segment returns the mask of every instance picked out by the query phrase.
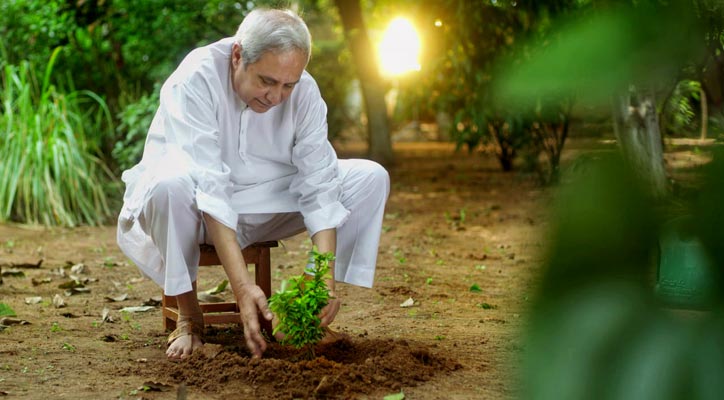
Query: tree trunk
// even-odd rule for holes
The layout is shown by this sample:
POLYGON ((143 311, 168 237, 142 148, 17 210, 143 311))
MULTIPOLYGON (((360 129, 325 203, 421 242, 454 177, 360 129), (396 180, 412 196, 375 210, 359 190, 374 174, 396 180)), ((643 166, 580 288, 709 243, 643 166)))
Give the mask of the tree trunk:
POLYGON ((664 166, 662 141, 655 104, 654 94, 652 90, 632 90, 628 93, 614 97, 614 131, 625 158, 644 181, 648 183, 651 195, 656 198, 663 198, 667 192, 667 180, 664 166))
POLYGON ((707 135, 708 127, 708 100, 703 85, 700 88, 700 97, 701 119, 701 126, 700 139, 702 140, 706 139, 707 135))
POLYGON ((334 0, 342 21, 346 38, 350 48, 360 83, 365 105, 365 109, 368 123, 369 157, 374 160, 384 165, 390 165, 393 161, 393 156, 387 114, 385 98, 386 86, 379 72, 374 50, 367 33, 362 16, 359 0, 334 0))

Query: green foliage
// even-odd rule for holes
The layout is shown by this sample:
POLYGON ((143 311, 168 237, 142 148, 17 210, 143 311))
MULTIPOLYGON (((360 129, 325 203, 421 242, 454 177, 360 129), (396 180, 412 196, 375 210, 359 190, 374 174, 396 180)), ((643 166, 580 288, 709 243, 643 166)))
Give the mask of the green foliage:
POLYGON ((664 131, 667 133, 678 136, 686 136, 697 132, 693 132, 698 126, 696 117, 699 110, 700 103, 701 83, 697 81, 685 79, 677 83, 671 95, 664 104, 661 118, 664 131))
POLYGON ((308 279, 305 274, 292 278, 287 281, 282 282, 281 290, 269 298, 269 304, 272 311, 280 321, 274 330, 273 334, 284 333, 283 343, 292 345, 297 348, 307 347, 309 354, 313 356, 313 346, 324 337, 324 330, 320 325, 321 321, 318 315, 327 304, 329 300, 329 290, 325 281, 329 276, 330 262, 334 260, 334 255, 330 253, 319 253, 315 246, 310 253, 310 258, 314 265, 308 272, 313 275, 312 279, 308 279))
POLYGON ((54 49, 67 41, 68 32, 74 32, 77 26, 74 19, 74 15, 68 8, 65 1, 57 0, 33 1, 12 0, 0 2, 0 35, 3 39, 4 55, 6 63, 15 65, 23 61, 30 61, 32 65, 41 66, 49 59, 54 49))
POLYGON ((343 130, 353 124, 353 120, 347 108, 347 97, 354 79, 354 72, 351 66, 350 54, 342 40, 315 40, 312 57, 308 69, 317 82, 328 109, 327 118, 329 137, 334 138, 340 135, 343 130))
POLYGON ((706 168, 701 188, 692 197, 675 199, 694 222, 688 234, 701 240, 714 262, 710 270, 716 294, 704 305, 709 311, 698 314, 673 312, 664 308, 655 296, 653 279, 660 238, 668 213, 650 197, 634 172, 620 157, 598 158, 571 177, 571 185, 563 188, 557 205, 545 267, 527 326, 522 399, 578 399, 587 398, 610 399, 679 399, 683 398, 716 399, 724 388, 718 376, 724 365, 720 339, 724 333, 724 292, 721 286, 724 260, 721 205, 724 197, 721 181, 724 171, 721 154, 715 154, 713 165, 706 168))
POLYGON ((588 13, 577 13, 574 19, 559 22, 552 36, 528 43, 529 56, 522 59, 516 55, 503 59, 497 68, 503 73, 495 89, 510 107, 528 103, 538 96, 565 96, 576 95, 590 104, 608 104, 611 95, 619 92, 633 82, 640 84, 657 84, 675 77, 688 60, 696 59, 702 55, 705 34, 699 29, 692 8, 680 2, 667 5, 661 3, 644 1, 634 5, 621 5, 588 13))
POLYGON ((497 67, 497 60, 504 57, 518 63, 529 56, 527 42, 533 38, 543 41, 549 39, 555 17, 580 6, 577 1, 555 1, 549 2, 521 1, 473 2, 457 0, 425 1, 418 15, 419 24, 428 27, 425 36, 427 59, 422 61, 424 69, 414 82, 405 82, 406 92, 401 94, 401 100, 410 110, 406 114, 424 119, 438 119, 437 115, 444 114, 451 116, 450 135, 460 148, 467 147, 470 151, 480 148, 497 156, 504 171, 515 169, 514 161, 522 154, 531 155, 530 159, 538 162, 538 154, 545 150, 532 135, 531 124, 536 121, 532 116, 533 103, 520 107, 501 103, 494 85, 508 71, 497 67))
POLYGON ((545 102, 540 97, 532 109, 525 114, 525 120, 524 126, 529 140, 523 150, 525 164, 523 169, 537 172, 540 182, 544 184, 557 183, 559 179, 560 160, 565 142, 568 136, 572 110, 572 99, 564 99, 547 98, 545 102))
POLYGON ((0 117, 0 182, 0 222, 10 220, 51 225, 73 226, 85 223, 95 225, 108 221, 112 214, 108 206, 108 196, 102 183, 113 180, 108 169, 96 156, 97 146, 92 139, 100 136, 99 132, 106 132, 110 126, 110 114, 103 100, 93 93, 83 90, 64 93, 51 83, 54 62, 59 52, 57 48, 47 63, 42 81, 38 80, 32 65, 26 61, 17 65, 5 65, 1 75, 0 90, 2 94, 2 105, 0 117))
POLYGON ((118 116, 119 124, 116 129, 119 139, 115 144, 112 153, 114 159, 115 159, 120 170, 125 170, 131 167, 140 161, 142 155, 147 133, 159 104, 159 95, 160 90, 153 90, 150 94, 142 96, 124 107, 118 116))

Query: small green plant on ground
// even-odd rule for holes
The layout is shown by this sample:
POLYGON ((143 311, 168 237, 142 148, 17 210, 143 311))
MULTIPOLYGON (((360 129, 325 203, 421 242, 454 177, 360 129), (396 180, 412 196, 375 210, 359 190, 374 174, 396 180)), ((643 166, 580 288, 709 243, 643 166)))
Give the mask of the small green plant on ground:
POLYGON ((312 275, 311 279, 303 274, 282 282, 281 290, 270 297, 269 302, 271 310, 275 314, 279 321, 278 325, 274 328, 273 334, 281 333, 285 336, 280 342, 299 348, 306 348, 308 358, 315 358, 314 345, 324 337, 324 329, 320 326, 321 321, 318 316, 322 309, 329 303, 329 291, 325 281, 329 278, 329 265, 335 258, 332 253, 319 253, 315 246, 310 253, 310 258, 313 263, 313 268, 308 270, 312 275))

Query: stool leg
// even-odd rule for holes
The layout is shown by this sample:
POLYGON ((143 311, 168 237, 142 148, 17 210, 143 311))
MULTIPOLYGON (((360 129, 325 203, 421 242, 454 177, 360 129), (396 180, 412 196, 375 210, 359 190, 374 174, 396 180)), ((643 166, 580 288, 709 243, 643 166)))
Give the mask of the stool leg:
MULTIPOLYGON (((271 281, 270 258, 270 248, 261 248, 259 252, 258 261, 255 267, 255 282, 262 290, 267 298, 268 299, 271 295, 271 281)), ((259 319, 262 331, 266 336, 272 340, 274 339, 272 332, 272 324, 260 315, 259 319)))
POLYGON ((178 305, 177 304, 175 296, 168 296, 163 293, 162 298, 163 327, 165 331, 171 331, 176 329, 176 319, 171 318, 170 316, 172 308, 177 310, 178 305))

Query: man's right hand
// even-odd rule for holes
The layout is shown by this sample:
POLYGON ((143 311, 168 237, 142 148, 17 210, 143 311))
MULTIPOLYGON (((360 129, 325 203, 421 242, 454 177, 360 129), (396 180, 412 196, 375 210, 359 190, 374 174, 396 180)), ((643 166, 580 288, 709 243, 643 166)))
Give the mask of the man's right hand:
POLYGON ((240 311, 240 316, 242 321, 245 339, 247 347, 252 354, 253 358, 260 358, 262 354, 266 349, 267 345, 266 341, 261 332, 258 316, 260 314, 270 322, 273 316, 268 305, 267 299, 260 287, 254 284, 249 283, 241 286, 240 292, 237 296, 237 301, 240 311))

